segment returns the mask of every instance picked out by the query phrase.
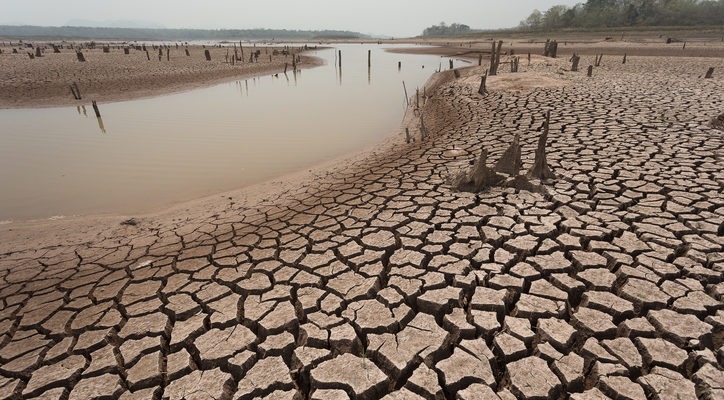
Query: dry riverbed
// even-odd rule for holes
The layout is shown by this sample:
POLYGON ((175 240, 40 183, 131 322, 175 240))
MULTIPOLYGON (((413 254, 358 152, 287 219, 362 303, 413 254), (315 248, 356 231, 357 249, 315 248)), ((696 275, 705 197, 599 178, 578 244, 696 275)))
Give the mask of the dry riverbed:
POLYGON ((105 395, 115 398, 284 399, 539 399, 546 398, 715 399, 724 396, 721 356, 724 343, 724 260, 723 131, 710 127, 710 120, 723 113, 724 58, 639 56, 629 53, 627 63, 607 56, 589 79, 585 71, 571 72, 566 58, 521 61, 521 72, 489 77, 487 94, 477 94, 482 68, 466 68, 456 80, 450 71, 437 74, 422 108, 428 138, 420 139, 420 119, 413 116, 406 122, 416 140, 408 145, 399 133, 373 150, 284 181, 180 206, 161 215, 0 225, 0 398, 90 398, 105 395), (479 194, 454 192, 446 183, 448 176, 468 167, 486 147, 491 165, 500 158, 515 134, 520 134, 524 172, 531 166, 546 110, 552 111, 547 156, 556 179, 544 183, 542 193, 497 186, 479 194), (701 77, 710 66, 717 71, 710 80, 701 77))

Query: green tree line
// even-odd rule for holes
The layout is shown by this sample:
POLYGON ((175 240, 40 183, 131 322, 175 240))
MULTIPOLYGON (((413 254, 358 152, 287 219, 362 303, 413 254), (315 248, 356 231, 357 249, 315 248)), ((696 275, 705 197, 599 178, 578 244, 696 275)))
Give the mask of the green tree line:
POLYGON ((42 38, 65 39, 109 39, 132 40, 201 40, 224 39, 300 39, 307 40, 330 39, 341 39, 360 38, 366 36, 356 32, 328 30, 320 31, 287 30, 271 29, 225 29, 215 30, 193 29, 162 29, 74 27, 70 26, 56 27, 32 26, 20 26, 0 25, 0 37, 7 38, 42 38))
POLYGON ((525 20, 521 21, 519 28, 523 30, 553 30, 563 28, 585 28, 608 27, 641 26, 673 26, 724 25, 724 0, 588 0, 571 7, 560 5, 554 6, 544 12, 535 9, 525 20))
POLYGON ((431 26, 425 29, 422 36, 429 37, 451 36, 462 35, 468 34, 473 32, 468 25, 455 23, 448 25, 444 22, 439 23, 441 24, 431 26))

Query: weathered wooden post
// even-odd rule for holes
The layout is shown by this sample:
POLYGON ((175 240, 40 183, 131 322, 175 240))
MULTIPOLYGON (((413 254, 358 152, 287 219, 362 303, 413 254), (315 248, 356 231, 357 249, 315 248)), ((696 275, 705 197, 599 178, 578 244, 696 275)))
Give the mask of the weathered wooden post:
POLYGON ((338 62, 340 69, 342 66, 342 59, 341 50, 339 50, 338 53, 338 62))
POLYGON ((130 50, 129 47, 124 47, 124 53, 125 55, 129 55, 130 54, 130 50))
POLYGON ((487 77, 488 75, 488 71, 486 70, 481 79, 481 83, 478 92, 479 94, 484 95, 487 93, 486 84, 487 77))
POLYGON ((406 143, 410 144, 410 135, 409 128, 407 127, 405 128, 406 134, 406 143))
POLYGON ((588 77, 592 77, 593 67, 592 65, 589 65, 588 69, 587 74, 588 77))
POLYGON ((576 72, 574 71, 578 71, 578 68, 580 60, 580 56, 574 53, 572 57, 571 58, 572 65, 571 66, 571 71, 576 72))
POLYGON ((409 106, 409 97, 406 88, 405 82, 403 80, 402 85, 403 83, 403 88, 405 96, 407 106, 409 106))
POLYGON ((449 69, 453 70, 452 69, 454 68, 453 64, 453 60, 451 59, 449 59, 449 69))
POLYGON ((167 61, 170 61, 170 47, 167 47, 166 51, 166 55, 167 61))
POLYGON ((626 64, 627 58, 627 54, 625 53, 623 57, 622 64, 626 64))
POLYGON ((58 46, 54 44, 52 44, 54 54, 55 53, 60 53, 60 50, 58 46))
POLYGON ((531 53, 529 52, 527 56, 528 64, 529 67, 531 64, 531 53))
POLYGON ((401 69, 401 61, 398 61, 398 71, 402 70, 401 69))
POLYGON ((93 99, 92 104, 96 117, 98 118, 102 117, 101 116, 99 109, 95 100, 94 101, 93 99))
POLYGON ((39 57, 38 58, 42 57, 41 48, 38 46, 36 46, 36 48, 35 57, 39 57))
POLYGON ((598 67, 600 66, 603 56, 603 54, 600 54, 595 56, 595 66, 598 67))
POLYGON ((515 57, 510 60, 510 65, 511 73, 516 73, 518 72, 519 58, 520 57, 515 57))
POLYGON ((482 66, 482 58, 483 60, 482 52, 479 56, 478 61, 478 66, 482 66))
POLYGON ((147 56, 147 60, 150 61, 150 54, 148 50, 146 48, 145 52, 147 56))
POLYGON ((108 45, 104 45, 102 49, 103 53, 110 53, 110 46, 108 45))
POLYGON ((185 48, 185 53, 187 57, 191 55, 190 54, 188 47, 185 48))
POLYGON ((76 82, 73 82, 70 87, 73 95, 76 100, 82 100, 81 93, 76 82))
POLYGON ((368 68, 372 67, 371 66, 371 50, 368 50, 368 68))
POLYGON ((544 57, 548 57, 549 55, 549 53, 550 39, 547 39, 544 46, 544 51, 543 53, 544 57))
POLYGON ((422 114, 420 114, 420 123, 421 139, 425 139, 428 133, 426 126, 424 122, 424 119, 422 114))
POLYGON ((705 75, 704 79, 709 79, 713 77, 714 67, 710 67, 705 75))
POLYGON ((86 60, 82 52, 80 50, 76 52, 76 55, 79 62, 85 62, 86 60))
POLYGON ((205 51, 205 57, 207 61, 211 61, 211 57, 210 52, 207 48, 205 51))
POLYGON ((494 41, 492 45, 491 62, 490 71, 489 75, 497 75, 497 73, 500 61, 500 56, 501 54, 503 41, 502 40, 497 43, 497 49, 494 41))

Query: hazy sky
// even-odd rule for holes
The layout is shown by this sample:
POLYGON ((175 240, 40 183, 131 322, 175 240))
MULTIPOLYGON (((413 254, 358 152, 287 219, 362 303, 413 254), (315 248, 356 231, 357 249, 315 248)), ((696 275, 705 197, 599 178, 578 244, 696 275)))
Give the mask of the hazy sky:
POLYGON ((584 0, 393 0, 150 0, 0 0, 0 24, 64 25, 73 20, 88 20, 98 22, 129 21, 141 21, 169 28, 208 28, 217 29, 230 28, 329 29, 350 30, 365 33, 384 34, 398 37, 419 35, 424 28, 442 21, 463 23, 475 28, 502 28, 515 26, 535 8, 543 11, 556 4, 572 5, 584 0))

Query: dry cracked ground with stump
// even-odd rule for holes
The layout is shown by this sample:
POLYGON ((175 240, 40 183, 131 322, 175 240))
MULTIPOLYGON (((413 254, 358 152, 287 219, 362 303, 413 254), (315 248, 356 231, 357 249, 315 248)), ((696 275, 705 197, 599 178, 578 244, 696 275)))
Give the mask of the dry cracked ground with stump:
POLYGON ((521 68, 562 82, 550 87, 477 93, 481 70, 470 69, 460 80, 448 79, 432 92, 423 109, 429 135, 424 141, 383 149, 343 166, 281 197, 249 208, 233 205, 214 215, 164 224, 142 219, 84 243, 7 251, 0 258, 0 398, 85 399, 501 399, 723 399, 724 259, 723 132, 708 125, 722 110, 722 59, 630 57, 625 65, 610 58, 592 73, 562 71, 565 59, 521 68), (545 111, 551 110, 548 161, 556 176, 541 193, 496 186, 478 194, 452 191, 445 183, 448 175, 469 167, 484 145, 494 163, 519 133, 524 170, 531 166, 545 111), (719 72, 711 79, 699 78, 712 65, 719 72))

